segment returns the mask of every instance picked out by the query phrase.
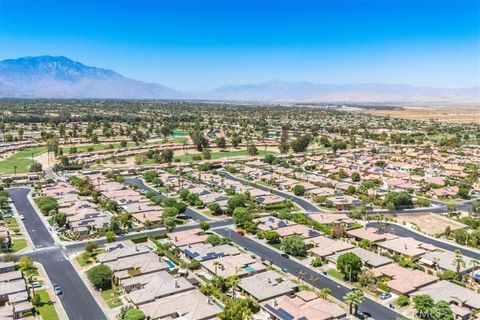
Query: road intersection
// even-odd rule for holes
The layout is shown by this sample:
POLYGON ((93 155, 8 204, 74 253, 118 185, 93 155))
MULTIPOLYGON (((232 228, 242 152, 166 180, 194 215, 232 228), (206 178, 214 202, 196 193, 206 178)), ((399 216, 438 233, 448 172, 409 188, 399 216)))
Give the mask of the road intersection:
MULTIPOLYGON (((59 244, 52 236, 51 232, 32 205, 28 196, 31 189, 25 188, 15 188, 7 190, 18 212, 25 216, 25 226, 34 246, 35 250, 27 254, 43 265, 48 275, 53 282, 64 288, 64 295, 60 298, 69 319, 99 320, 107 318, 91 293, 69 260, 69 256, 84 250, 85 243, 59 244)), ((195 222, 175 228, 180 231, 197 227, 200 221, 208 221, 211 225, 211 230, 223 236, 231 238, 234 243, 279 267, 285 269, 291 274, 295 276, 302 274, 302 280, 318 288, 329 288, 333 297, 340 300, 351 288, 324 274, 311 269, 294 259, 286 259, 273 249, 249 238, 237 235, 230 227, 233 219, 214 220, 188 207, 184 214, 188 216, 195 222)), ((459 249, 465 255, 476 259, 480 258, 479 252, 425 236, 401 226, 396 225, 391 227, 391 231, 401 236, 407 236, 452 251, 459 249)), ((402 315, 372 299, 366 298, 365 302, 360 305, 360 310, 367 311, 376 319, 394 320, 402 315)), ((304 199, 282 191, 256 185, 256 187, 266 190, 295 202, 307 214, 321 211, 315 205, 304 199)), ((130 234, 117 236, 117 240, 124 240, 142 236, 153 236, 166 233, 166 229, 156 229, 130 234)), ((164 198, 166 196, 146 185, 140 178, 128 178, 123 182, 127 185, 135 185, 141 190, 153 191, 160 197, 164 198)), ((245 180, 226 173, 226 178, 244 182, 245 180)), ((101 246, 105 244, 105 239, 93 240, 101 246)), ((378 228, 379 224, 375 222, 371 222, 366 225, 378 228)), ((440 205, 434 208, 444 208, 440 205)))

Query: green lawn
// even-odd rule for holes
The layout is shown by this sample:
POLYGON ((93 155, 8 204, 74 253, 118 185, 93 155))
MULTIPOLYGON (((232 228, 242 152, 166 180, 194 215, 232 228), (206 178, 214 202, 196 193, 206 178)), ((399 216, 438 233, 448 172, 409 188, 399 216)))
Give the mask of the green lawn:
POLYGON ((55 320, 59 319, 58 315, 52 302, 46 290, 35 291, 36 298, 37 296, 38 301, 35 306, 36 311, 41 315, 42 320, 55 320))
POLYGON ((115 289, 111 289, 100 292, 102 297, 106 302, 111 309, 114 308, 124 305, 123 304, 120 298, 115 294, 115 289))
POLYGON ((30 165, 33 163, 32 156, 34 157, 47 152, 47 147, 31 147, 33 148, 28 148, 18 152, 12 155, 8 158, 0 161, 0 173, 4 173, 11 174, 15 172, 14 165, 17 167, 16 170, 17 173, 24 173, 29 172, 30 165))
POLYGON ((24 239, 13 239, 13 242, 11 250, 12 252, 16 252, 27 247, 27 241, 24 239))
POLYGON ((327 274, 340 280, 344 280, 344 274, 339 271, 335 269, 329 269, 327 272, 327 274))
MULTIPOLYGON (((114 150, 120 148, 120 142, 116 142, 114 143, 109 143, 95 144, 87 145, 77 146, 77 153, 80 153, 87 152, 89 148, 90 148, 94 149, 91 151, 95 151, 104 150, 110 148, 111 144, 112 145, 114 150)), ((70 151, 70 147, 65 147, 67 148, 63 148, 63 152, 66 156, 70 151)), ((135 146, 135 142, 128 142, 126 147, 131 147, 135 146)))
MULTIPOLYGON (((247 151, 245 150, 235 150, 233 151, 229 151, 215 152, 211 153, 211 159, 219 159, 228 157, 232 157, 247 156, 247 151)), ((192 159, 193 155, 184 155, 180 156, 176 156, 173 158, 178 159, 182 162, 187 162, 192 161, 192 159)), ((259 156, 264 156, 268 154, 276 154, 275 152, 269 151, 259 150, 258 153, 259 156)))

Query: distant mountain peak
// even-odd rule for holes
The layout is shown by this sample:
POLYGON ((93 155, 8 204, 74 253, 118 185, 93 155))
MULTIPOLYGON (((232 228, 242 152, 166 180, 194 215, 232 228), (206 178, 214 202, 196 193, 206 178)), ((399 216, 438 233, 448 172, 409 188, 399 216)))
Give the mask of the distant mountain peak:
POLYGON ((188 95, 165 86, 129 79, 111 70, 88 66, 63 56, 45 56, 25 57, 0 61, 0 93, 4 96, 10 97, 77 98, 114 98, 147 99, 182 98, 188 95))
POLYGON ((421 87, 401 84, 368 83, 364 84, 322 84, 305 81, 299 81, 289 82, 278 79, 249 84, 224 86, 210 91, 194 94, 187 94, 162 85, 129 79, 112 70, 88 66, 64 56, 43 55, 25 57, 0 61, 0 97, 33 98, 107 98, 130 99, 183 99, 188 98, 222 100, 278 101, 342 102, 383 102, 387 103, 414 102, 423 102, 448 103, 455 102, 480 103, 480 91, 479 87, 460 89, 448 89, 421 87))

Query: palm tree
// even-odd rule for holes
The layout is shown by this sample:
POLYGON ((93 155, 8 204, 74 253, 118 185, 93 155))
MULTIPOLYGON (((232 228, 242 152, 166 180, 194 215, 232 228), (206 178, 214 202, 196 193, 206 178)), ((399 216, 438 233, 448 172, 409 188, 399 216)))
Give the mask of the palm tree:
POLYGON ((357 290, 353 290, 347 293, 343 298, 344 302, 349 305, 349 311, 351 315, 352 313, 352 309, 354 309, 354 314, 358 314, 358 305, 359 305, 364 302, 365 298, 363 291, 362 291, 358 289, 357 290))
POLYGON ((331 293, 331 289, 329 288, 323 288, 318 292, 318 296, 323 299, 327 299, 328 295, 332 294, 331 293))
POLYGON ((456 267, 456 271, 458 276, 460 275, 461 268, 466 266, 464 265, 466 265, 461 252, 457 249, 456 251, 455 249, 455 256, 453 262, 452 260, 452 264, 456 267))
POLYGON ((214 261, 213 264, 213 265, 215 268, 215 275, 217 275, 217 270, 218 266, 222 265, 220 264, 222 263, 218 261, 214 261))
POLYGON ((435 267, 437 273, 439 270, 439 266, 440 258, 438 257, 434 257, 433 260, 435 267))
POLYGON ((232 298, 235 299, 235 292, 238 285, 240 281, 239 277, 237 276, 232 276, 228 278, 227 279, 227 286, 232 289, 232 298))
POLYGON ((474 272, 477 266, 480 265, 480 261, 474 259, 470 261, 470 265, 472 266, 471 273, 471 277, 470 275, 471 280, 471 284, 473 284, 474 276, 474 272))
POLYGON ((303 286, 304 282, 303 284, 303 278, 305 274, 306 274, 304 270, 300 270, 298 273, 298 277, 300 281, 301 280, 303 286))
POLYGON ((211 280, 211 284, 215 287, 223 291, 222 288, 223 288, 225 283, 225 279, 223 277, 219 276, 213 276, 211 280))

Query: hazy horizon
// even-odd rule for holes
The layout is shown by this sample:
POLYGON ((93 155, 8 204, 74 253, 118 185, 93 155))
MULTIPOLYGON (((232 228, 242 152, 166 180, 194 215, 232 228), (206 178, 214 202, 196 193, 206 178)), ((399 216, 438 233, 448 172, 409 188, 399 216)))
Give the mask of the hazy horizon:
POLYGON ((301 81, 330 84, 362 84, 367 83, 402 84, 438 88, 472 88, 480 84, 480 31, 478 27, 480 4, 476 1, 342 1, 338 2, 324 1, 291 2, 287 1, 237 1, 233 2, 215 1, 135 1, 19 1, 5 0, 0 6, 0 60, 40 55, 65 56, 86 65, 111 69, 129 78, 165 85, 185 92, 200 92, 223 86, 261 83, 278 79, 287 82, 301 81))

